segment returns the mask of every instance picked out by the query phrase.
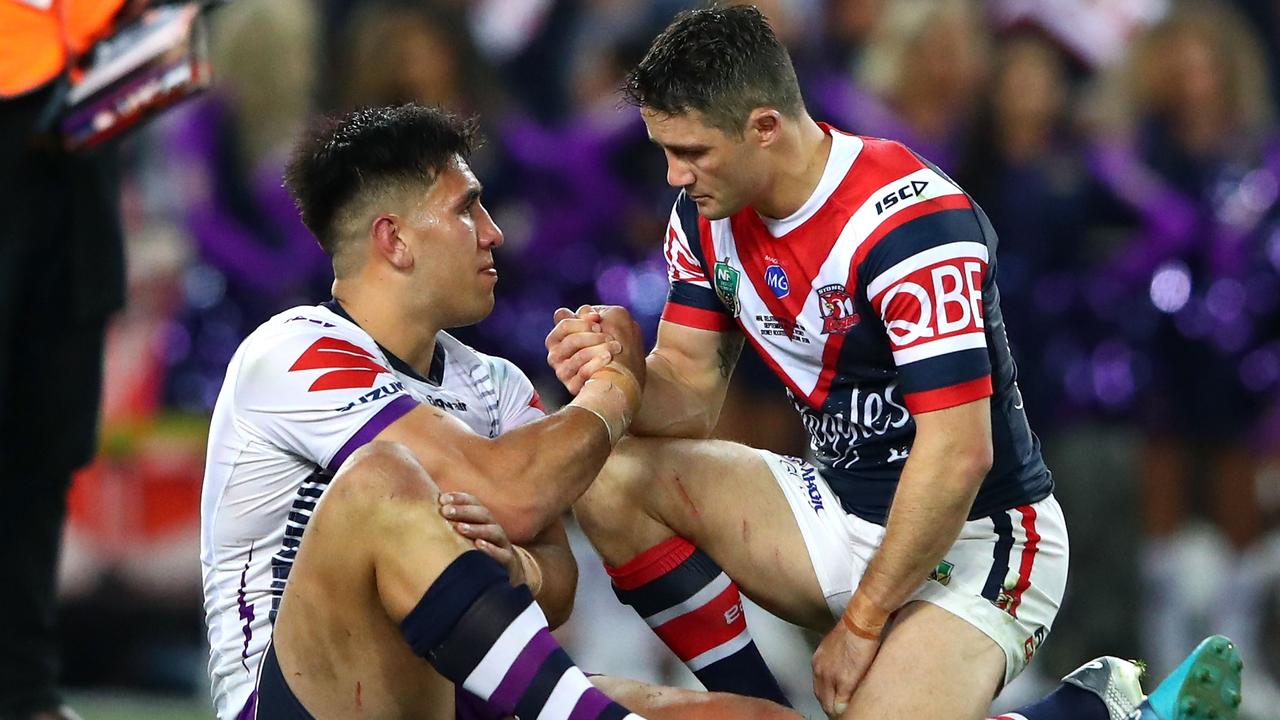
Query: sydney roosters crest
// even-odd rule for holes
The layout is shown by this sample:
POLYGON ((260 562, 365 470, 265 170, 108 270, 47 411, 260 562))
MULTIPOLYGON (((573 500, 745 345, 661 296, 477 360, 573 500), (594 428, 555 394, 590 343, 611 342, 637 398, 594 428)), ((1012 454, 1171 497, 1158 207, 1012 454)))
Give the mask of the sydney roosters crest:
POLYGON ((819 308, 823 321, 822 334, 847 334, 860 320, 859 314, 855 313, 853 300, 845 287, 838 284, 832 284, 816 289, 819 299, 819 308))

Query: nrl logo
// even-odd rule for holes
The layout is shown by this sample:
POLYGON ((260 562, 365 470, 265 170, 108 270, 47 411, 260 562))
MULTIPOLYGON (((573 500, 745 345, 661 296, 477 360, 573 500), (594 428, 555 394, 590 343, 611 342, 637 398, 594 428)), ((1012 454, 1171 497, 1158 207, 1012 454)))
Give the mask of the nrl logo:
POLYGON ((739 316, 741 308, 738 296, 738 289, 740 278, 740 272, 728 264, 728 257, 724 261, 717 261, 714 266, 714 290, 719 298, 734 317, 739 316))

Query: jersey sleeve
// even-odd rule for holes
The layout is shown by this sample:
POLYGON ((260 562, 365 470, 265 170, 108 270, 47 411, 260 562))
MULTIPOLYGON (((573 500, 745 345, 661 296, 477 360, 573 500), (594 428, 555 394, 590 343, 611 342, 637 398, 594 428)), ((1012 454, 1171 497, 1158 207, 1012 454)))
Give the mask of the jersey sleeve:
POLYGON ((516 366, 504 358, 487 357, 498 393, 500 421, 499 435, 545 416, 545 411, 540 397, 529 378, 516 366))
MULTIPOLYGON (((969 199, 941 175, 929 170, 939 184, 946 182, 954 192, 920 200, 883 221, 875 244, 857 270, 870 306, 882 321, 907 407, 914 414, 940 410, 992 396, 991 364, 984 321, 984 289, 988 284, 988 241, 969 199)), ((908 178, 904 187, 912 187, 908 178)))
POLYGON ((712 288, 701 242, 701 236, 706 226, 697 213, 696 205, 682 192, 674 205, 666 232, 664 254, 667 262, 670 287, 668 298, 661 320, 694 328, 721 331, 734 327, 733 319, 712 288))
POLYGON ((418 405, 392 373, 378 348, 368 337, 336 326, 319 327, 300 317, 297 326, 266 337, 252 338, 242 357, 235 388, 236 422, 262 440, 307 460, 334 473, 351 454, 418 405))

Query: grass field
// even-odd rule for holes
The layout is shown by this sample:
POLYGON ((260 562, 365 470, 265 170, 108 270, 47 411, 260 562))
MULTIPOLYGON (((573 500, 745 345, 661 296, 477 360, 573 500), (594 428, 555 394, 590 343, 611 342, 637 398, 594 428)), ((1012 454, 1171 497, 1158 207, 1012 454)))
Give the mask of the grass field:
POLYGON ((86 720, 211 720, 212 710, 210 703, 203 697, 186 699, 160 698, 129 693, 105 693, 77 694, 70 695, 68 701, 72 708, 86 720))

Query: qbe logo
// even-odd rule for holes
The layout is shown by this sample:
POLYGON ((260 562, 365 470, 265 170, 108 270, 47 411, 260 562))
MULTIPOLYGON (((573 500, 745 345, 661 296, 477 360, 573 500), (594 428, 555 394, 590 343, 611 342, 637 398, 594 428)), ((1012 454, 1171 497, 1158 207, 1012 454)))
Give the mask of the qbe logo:
POLYGON ((885 320, 885 329, 894 347, 902 348, 934 338, 983 327, 982 286, 986 263, 979 260, 961 260, 957 259, 916 270, 889 287, 874 301, 885 320))
POLYGON ((774 264, 769 266, 766 270, 764 278, 766 284, 777 298, 782 299, 790 294, 789 280, 784 269, 780 265, 774 264))

